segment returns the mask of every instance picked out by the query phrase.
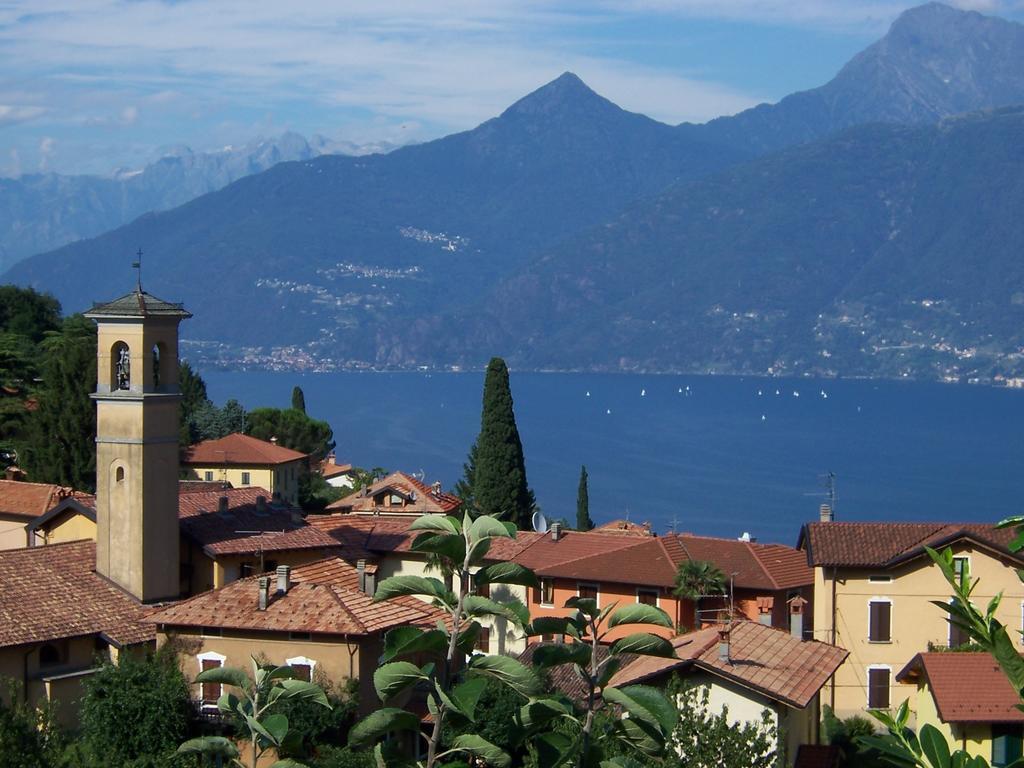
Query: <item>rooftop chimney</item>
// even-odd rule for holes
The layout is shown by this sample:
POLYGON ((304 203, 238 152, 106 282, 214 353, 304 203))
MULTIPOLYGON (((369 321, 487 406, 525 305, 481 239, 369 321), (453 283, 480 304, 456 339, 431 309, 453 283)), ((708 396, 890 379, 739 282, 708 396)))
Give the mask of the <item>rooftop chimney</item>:
POLYGON ((263 611, 267 610, 269 599, 270 577, 260 577, 258 580, 258 610, 263 611))
POLYGON ((719 630, 718 660, 723 663, 731 663, 730 650, 730 629, 727 627, 719 630))
POLYGON ((358 575, 359 590, 364 593, 366 593, 367 580, 366 567, 366 559, 358 559, 357 562, 356 567, 358 575))
POLYGON ((336 453, 332 450, 327 456, 327 463, 332 466, 336 465, 336 453))
POLYGON ((356 566, 359 580, 359 589, 365 594, 371 597, 375 594, 376 589, 375 580, 375 574, 372 569, 368 567, 365 559, 359 559, 356 566))
POLYGON ((218 500, 218 512, 227 512, 229 507, 229 501, 227 496, 221 496, 218 500))
POLYGON ((833 521, 834 517, 833 511, 830 505, 826 503, 822 503, 819 510, 820 518, 820 522, 825 523, 833 521))
POLYGON ((276 568, 277 582, 277 595, 280 596, 286 595, 290 588, 290 574, 291 568, 287 565, 281 565, 276 568))
POLYGON ((440 481, 435 481, 432 485, 432 492, 434 496, 440 496, 441 492, 442 485, 440 481))
POLYGON ((560 522, 555 522, 551 524, 551 538, 553 542, 557 542, 561 536, 561 529, 562 527, 560 522))

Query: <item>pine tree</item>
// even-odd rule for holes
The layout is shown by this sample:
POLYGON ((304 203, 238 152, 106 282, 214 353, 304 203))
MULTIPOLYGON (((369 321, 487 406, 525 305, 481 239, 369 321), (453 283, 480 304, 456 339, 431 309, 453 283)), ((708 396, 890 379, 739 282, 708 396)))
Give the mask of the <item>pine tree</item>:
POLYGON ((96 326, 81 315, 74 315, 65 319, 59 332, 49 332, 43 342, 42 386, 38 394, 38 407, 30 417, 23 454, 23 463, 31 481, 60 484, 82 490, 95 489, 95 455, 96 411, 90 395, 96 388, 96 326))
POLYGON ((478 512, 514 522, 522 529, 529 529, 533 503, 533 495, 528 487, 522 446, 515 420, 508 369, 503 359, 495 357, 488 366, 485 380, 480 432, 475 445, 475 466, 472 473, 472 495, 478 512))
POLYGON ((306 412, 306 407, 303 390, 298 385, 293 388, 291 399, 291 408, 299 411, 305 414, 306 412))
POLYGON ((594 524, 589 512, 588 474, 585 465, 582 465, 578 489, 577 502, 577 509, 576 530, 583 531, 593 530, 594 524))

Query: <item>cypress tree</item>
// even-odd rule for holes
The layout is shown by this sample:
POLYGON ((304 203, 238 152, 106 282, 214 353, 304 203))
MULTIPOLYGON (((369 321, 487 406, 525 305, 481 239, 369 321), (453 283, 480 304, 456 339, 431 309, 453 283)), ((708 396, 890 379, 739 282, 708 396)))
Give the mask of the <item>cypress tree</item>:
POLYGON ((582 465, 578 489, 577 502, 577 510, 576 529, 580 531, 587 531, 594 528, 594 523, 589 513, 588 474, 585 465, 582 465))
POLYGON ((533 495, 528 487, 522 446, 515 420, 508 368, 502 358, 491 359, 487 369, 484 388, 480 433, 470 458, 476 460, 472 472, 472 495, 478 512, 514 522, 521 529, 529 529, 533 503, 533 495))
POLYGON ((291 408, 299 411, 305 414, 306 412, 306 407, 303 390, 298 385, 293 388, 291 399, 291 408))

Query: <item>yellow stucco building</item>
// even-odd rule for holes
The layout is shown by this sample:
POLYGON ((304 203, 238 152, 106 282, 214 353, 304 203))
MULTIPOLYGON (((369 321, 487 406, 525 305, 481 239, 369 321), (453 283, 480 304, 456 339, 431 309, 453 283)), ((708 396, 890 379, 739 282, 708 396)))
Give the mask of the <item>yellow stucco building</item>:
POLYGON ((822 692, 822 702, 830 705, 841 719, 873 708, 884 709, 897 707, 910 693, 895 680, 897 675, 918 653, 964 645, 968 640, 931 601, 949 601, 951 590, 938 567, 931 560, 923 547, 952 548, 957 568, 968 568, 972 579, 981 580, 974 594, 979 605, 984 606, 998 592, 1004 593, 998 616, 1019 643, 1024 609, 1024 588, 1015 571, 1024 565, 1024 559, 1008 550, 1014 532, 982 524, 820 522, 805 525, 799 542, 815 571, 814 638, 846 648, 851 653, 822 692))
POLYGON ((300 476, 308 467, 308 455, 240 433, 234 433, 219 439, 203 441, 192 446, 182 455, 181 466, 189 479, 210 482, 220 482, 236 488, 258 487, 267 489, 271 494, 292 505, 298 505, 298 485, 300 476))

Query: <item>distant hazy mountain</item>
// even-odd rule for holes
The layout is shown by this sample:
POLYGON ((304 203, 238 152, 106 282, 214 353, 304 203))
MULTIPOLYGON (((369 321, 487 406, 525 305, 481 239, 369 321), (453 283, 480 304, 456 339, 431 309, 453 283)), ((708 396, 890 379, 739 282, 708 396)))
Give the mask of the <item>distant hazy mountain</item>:
POLYGON ((793 94, 772 105, 761 105, 731 117, 721 118, 702 125, 683 124, 679 129, 693 136, 757 152, 773 150, 824 137, 853 126, 873 122, 912 124, 931 123, 952 115, 1024 102, 1024 26, 1007 20, 962 11, 934 2, 905 11, 892 25, 887 35, 852 59, 833 80, 819 88, 793 94))
POLYGON ((421 322, 413 333, 397 331, 395 343, 408 351, 407 365, 431 359, 478 366, 490 354, 504 354, 516 367, 717 372, 962 377, 1024 374, 1024 216, 1024 107, 948 119, 936 127, 868 126, 750 163, 700 182, 675 187, 651 201, 633 207, 608 224, 556 246, 475 303, 421 322))
POLYGON ((355 155, 390 151, 395 146, 384 143, 365 145, 333 141, 317 135, 308 142, 297 133, 286 133, 275 139, 255 141, 241 147, 228 147, 216 152, 196 153, 187 147, 168 148, 159 160, 141 169, 117 171, 109 177, 93 176, 65 176, 53 173, 25 175, 16 179, 0 179, 0 272, 22 258, 113 229, 147 212, 172 208, 206 193, 217 190, 242 177, 265 170, 282 161, 308 159, 323 154, 344 154, 355 155))
POLYGON ((170 211, 147 215, 102 236, 28 259, 9 272, 8 279, 53 291, 70 312, 129 288, 131 255, 140 244, 145 250, 144 282, 156 295, 185 301, 196 313, 183 332, 206 356, 251 365, 304 365, 326 360, 352 365, 475 365, 498 352, 527 367, 985 376, 1024 369, 1019 346, 1024 290, 1019 260, 1024 123, 1014 107, 935 123, 950 113, 1024 103, 1021 26, 931 4, 902 15, 885 38, 858 56, 827 86, 703 126, 670 127, 622 110, 567 73, 473 130, 382 155, 321 157, 279 164, 170 211))
POLYGON ((10 279, 51 289, 70 312, 131 284, 130 256, 141 244, 145 251, 144 280, 157 294, 184 299, 191 306, 202 307, 186 332, 194 338, 223 340, 235 344, 287 344, 319 339, 325 347, 342 346, 374 358, 376 327, 399 318, 434 312, 453 303, 468 302, 522 265, 536 248, 604 221, 632 202, 680 180, 698 178, 741 159, 735 152, 709 147, 644 116, 626 112, 592 91, 575 76, 567 73, 471 131, 389 153, 358 158, 333 156, 280 164, 171 211, 146 215, 113 232, 23 261, 9 273, 10 279))

